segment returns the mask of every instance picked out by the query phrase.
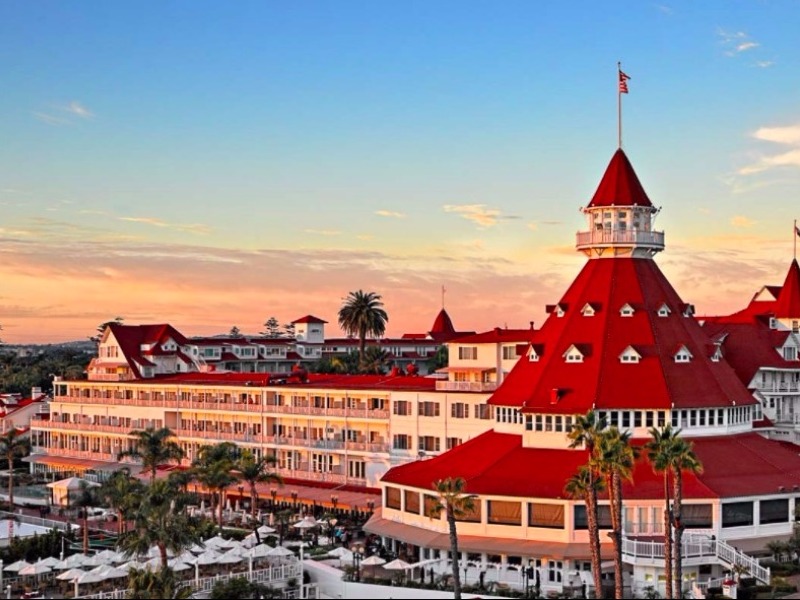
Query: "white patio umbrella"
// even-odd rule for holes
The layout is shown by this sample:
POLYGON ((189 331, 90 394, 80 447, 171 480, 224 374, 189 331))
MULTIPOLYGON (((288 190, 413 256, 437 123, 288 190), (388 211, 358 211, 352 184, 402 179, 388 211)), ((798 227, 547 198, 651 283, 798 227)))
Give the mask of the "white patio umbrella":
POLYGON ((78 578, 83 575, 85 571, 79 568, 72 568, 56 576, 56 579, 63 581, 71 581, 78 578))
POLYGON ((282 546, 276 546, 268 551, 265 556, 274 557, 282 557, 291 556, 295 553, 282 546))
POLYGON ((85 558, 81 566, 88 567, 97 567, 107 565, 109 561, 105 560, 104 558, 99 555, 90 556, 85 558))
POLYGON ((264 544, 259 544, 247 550, 244 556, 248 557, 257 558, 263 558, 268 556, 268 552, 272 549, 268 545, 264 544))
POLYGON ((194 544, 189 550, 191 552, 195 554, 200 554, 204 553, 207 549, 207 548, 198 544, 194 544))
POLYGON ((360 564, 363 566, 368 566, 372 567, 381 566, 387 562, 378 555, 372 555, 362 560, 360 564))
POLYGON ((17 572, 26 567, 30 566, 31 564, 24 560, 19 560, 10 564, 2 570, 12 572, 17 572))
POLYGON ((174 563, 170 564, 170 568, 175 572, 179 572, 192 569, 193 567, 188 564, 181 561, 175 561, 174 563))
POLYGON ((339 546, 329 552, 328 551, 328 556, 339 558, 341 558, 346 555, 350 558, 352 558, 352 552, 344 546, 339 546))
POLYGON ((239 543, 231 540, 227 540, 218 535, 205 541, 204 543, 207 548, 211 548, 217 550, 224 550, 232 548, 239 543))
POLYGON ((104 564, 107 564, 115 562, 124 562, 119 560, 120 558, 120 554, 110 549, 106 549, 96 554, 94 558, 104 561, 104 564))
POLYGON ((126 577, 129 575, 128 571, 119 567, 115 567, 111 566, 105 575, 107 579, 114 579, 126 577))
POLYGON ((48 557, 40 560, 37 564, 40 564, 48 566, 52 568, 56 568, 61 562, 58 558, 54 557, 48 557))
POLYGON ((196 564, 203 566, 216 564, 221 555, 213 550, 208 550, 196 558, 196 564))
POLYGON ((297 522, 293 524, 293 527, 304 530, 308 530, 317 527, 318 525, 315 519, 310 516, 308 516, 297 522))
POLYGON ((261 535, 269 535, 275 533, 276 533, 276 529, 267 525, 261 525, 257 530, 260 536, 261 535))
MULTIPOLYGON (((384 564, 383 563, 383 568, 389 570, 407 570, 413 568, 413 565, 401 559, 396 559, 384 564)), ((364 564, 364 562, 361 563, 364 564)))
POLYGON ((106 578, 105 576, 89 572, 85 572, 85 573, 74 580, 74 585, 75 597, 79 597, 79 586, 82 584, 96 583, 104 581, 106 578))
POLYGON ((244 537, 240 545, 244 548, 250 549, 255 546, 258 542, 254 533, 251 533, 244 537))
POLYGON ((82 553, 79 553, 68 556, 62 563, 63 566, 64 564, 68 570, 75 567, 82 567, 88 557, 82 553))
POLYGON ((217 562, 220 564, 235 564, 243 561, 245 559, 243 557, 234 551, 228 551, 219 557, 217 562))
POLYGON ((17 572, 21 576, 35 576, 52 572, 52 568, 46 565, 42 565, 42 564, 38 562, 22 568, 17 572))

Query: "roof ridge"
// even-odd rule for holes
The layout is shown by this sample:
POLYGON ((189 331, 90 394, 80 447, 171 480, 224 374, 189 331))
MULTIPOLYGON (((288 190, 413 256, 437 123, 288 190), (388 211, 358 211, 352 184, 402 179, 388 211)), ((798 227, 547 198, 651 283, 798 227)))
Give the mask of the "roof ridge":
MULTIPOLYGON (((595 409, 597 392, 601 389, 602 384, 604 380, 604 374, 605 370, 602 366, 608 349, 612 329, 610 322, 613 313, 611 309, 611 301, 616 284, 617 286, 616 278, 612 273, 611 284, 607 286, 608 294, 606 301, 606 316, 604 320, 601 352, 598 356, 601 367, 598 371, 597 383, 595 389, 595 398, 593 401, 592 408, 595 409)), ((615 261, 614 266, 614 270, 621 268, 621 262, 615 261)))

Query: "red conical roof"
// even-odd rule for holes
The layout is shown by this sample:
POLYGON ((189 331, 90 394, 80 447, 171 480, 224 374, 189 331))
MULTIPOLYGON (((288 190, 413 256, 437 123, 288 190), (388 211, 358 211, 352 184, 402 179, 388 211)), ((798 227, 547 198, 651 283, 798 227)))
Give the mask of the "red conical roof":
POLYGON ((580 414, 592 409, 674 409, 749 405, 756 402, 724 358, 712 360, 713 342, 695 319, 684 315, 684 303, 661 272, 655 261, 630 258, 589 260, 559 303, 564 311, 551 313, 532 341, 538 360, 520 359, 490 399, 491 404, 521 407, 525 412, 567 414, 580 414), (684 348, 692 358, 676 363, 675 355, 684 348), (565 354, 582 354, 578 360, 567 360, 565 354), (639 355, 635 360, 622 360, 620 355, 639 355), (620 314, 624 306, 629 316, 620 314))
POLYGON ((622 149, 618 149, 613 156, 597 189, 588 207, 619 206, 638 206, 653 207, 632 166, 622 149))
POLYGON ((450 317, 443 307, 437 316, 433 324, 429 333, 433 339, 446 338, 452 338, 456 332, 450 317))
POLYGON ((800 317, 800 266, 795 258, 792 262, 783 285, 776 301, 774 310, 776 318, 796 318, 800 317))

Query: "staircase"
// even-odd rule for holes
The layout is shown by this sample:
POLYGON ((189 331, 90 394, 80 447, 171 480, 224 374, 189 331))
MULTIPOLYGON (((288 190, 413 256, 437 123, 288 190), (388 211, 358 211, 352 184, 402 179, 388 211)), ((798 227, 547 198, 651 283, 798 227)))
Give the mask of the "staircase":
MULTIPOLYGON (((689 534, 682 541, 682 556, 684 561, 700 559, 713 561, 735 571, 737 567, 764 584, 769 585, 771 576, 770 569, 761 566, 757 560, 723 541, 706 536, 693 535, 689 534)), ((624 537, 622 551, 624 561, 629 564, 654 565, 664 560, 664 542, 644 541, 624 537)))

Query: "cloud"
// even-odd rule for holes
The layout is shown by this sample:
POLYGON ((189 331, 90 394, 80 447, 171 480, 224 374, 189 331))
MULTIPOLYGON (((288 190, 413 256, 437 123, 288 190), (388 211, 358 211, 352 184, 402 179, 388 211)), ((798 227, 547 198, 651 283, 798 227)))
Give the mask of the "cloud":
POLYGON ((468 220, 472 221, 482 228, 487 228, 496 225, 498 220, 514 220, 522 218, 516 215, 503 215, 499 209, 489 208, 483 204, 452 205, 448 204, 443 206, 444 212, 458 214, 468 220))
POLYGON ((33 111, 31 114, 38 120, 52 126, 59 126, 71 124, 71 120, 59 117, 49 114, 41 112, 33 111))
POLYGON ((403 213, 394 211, 386 210, 379 210, 375 212, 375 214, 382 217, 403 219, 407 216, 403 213))
POLYGON ((657 10, 663 14, 668 15, 672 15, 674 11, 673 11, 672 7, 669 6, 664 4, 654 4, 654 6, 657 10))
POLYGON ((789 147, 785 150, 777 153, 761 155, 757 160, 739 169, 737 173, 744 176, 754 175, 771 169, 785 167, 800 167, 800 124, 792 124, 792 125, 772 127, 762 127, 753 132, 752 137, 758 140, 789 147))
POLYGON ((66 105, 51 106, 47 112, 39 111, 33 111, 32 114, 36 119, 50 125, 56 126, 69 125, 74 123, 76 119, 83 120, 88 120, 94 118, 94 113, 77 101, 72 101, 66 105))
POLYGON ((774 61, 770 60, 764 60, 760 61, 756 61, 753 65, 759 68, 768 68, 774 65, 774 61))
POLYGON ((735 215, 730 219, 730 223, 733 227, 742 228, 748 228, 754 226, 757 222, 745 216, 741 215, 735 215))
POLYGON ((94 114, 88 109, 77 101, 73 101, 63 108, 64 111, 71 114, 83 119, 88 119, 93 118, 94 114))
POLYGON ((202 224, 181 224, 169 223, 157 218, 151 217, 117 217, 118 220, 122 221, 145 224, 160 228, 164 228, 201 235, 209 234, 212 230, 209 226, 202 224))
POLYGON ((314 235, 331 236, 337 236, 342 234, 342 232, 338 230, 324 230, 308 228, 303 230, 303 232, 314 235))
POLYGON ((757 48, 760 44, 751 39, 747 33, 743 31, 730 32, 721 28, 716 31, 720 41, 725 49, 725 55, 732 57, 744 52, 757 48))

